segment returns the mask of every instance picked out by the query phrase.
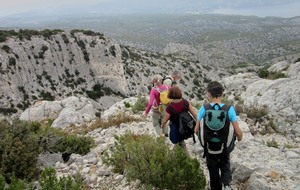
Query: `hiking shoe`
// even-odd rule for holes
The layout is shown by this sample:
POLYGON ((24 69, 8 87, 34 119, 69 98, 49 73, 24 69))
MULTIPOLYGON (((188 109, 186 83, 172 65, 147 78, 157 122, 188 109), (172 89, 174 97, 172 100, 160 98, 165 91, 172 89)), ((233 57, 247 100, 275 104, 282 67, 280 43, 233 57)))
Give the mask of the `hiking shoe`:
POLYGON ((233 190, 230 185, 225 185, 224 188, 224 190, 233 190))

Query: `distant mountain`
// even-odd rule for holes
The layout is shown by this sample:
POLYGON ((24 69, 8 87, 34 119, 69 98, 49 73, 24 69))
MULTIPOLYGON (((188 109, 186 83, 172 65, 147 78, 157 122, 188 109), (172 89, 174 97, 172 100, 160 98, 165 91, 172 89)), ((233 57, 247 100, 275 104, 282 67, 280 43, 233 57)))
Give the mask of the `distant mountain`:
POLYGON ((183 53, 202 61, 209 65, 214 65, 217 63, 223 65, 243 63, 254 63, 260 65, 270 64, 274 58, 300 53, 299 45, 300 35, 300 17, 289 18, 269 17, 264 18, 252 16, 236 16, 213 14, 133 14, 129 15, 124 15, 84 17, 66 17, 62 19, 57 16, 53 17, 27 18, 11 18, 0 21, 0 26, 10 28, 52 29, 62 29, 68 31, 74 29, 86 29, 102 33, 114 39, 119 44, 130 46, 145 50, 149 50, 166 54, 173 53, 183 53))
MULTIPOLYGON (((111 0, 107 1, 101 1, 93 4, 89 3, 74 3, 49 9, 42 6, 38 9, 33 10, 22 13, 22 16, 27 16, 39 17, 48 16, 53 17, 60 16, 58 17, 69 16, 93 16, 117 14, 135 14, 139 13, 147 14, 170 13, 174 14, 193 13, 215 13, 236 14, 245 15, 268 16, 291 17, 299 15, 300 3, 298 0, 225 0, 213 0, 209 1, 203 0, 175 0, 171 1, 167 0, 154 0, 150 1, 142 0, 111 0)), ((19 15, 10 15, 15 17, 19 15)))

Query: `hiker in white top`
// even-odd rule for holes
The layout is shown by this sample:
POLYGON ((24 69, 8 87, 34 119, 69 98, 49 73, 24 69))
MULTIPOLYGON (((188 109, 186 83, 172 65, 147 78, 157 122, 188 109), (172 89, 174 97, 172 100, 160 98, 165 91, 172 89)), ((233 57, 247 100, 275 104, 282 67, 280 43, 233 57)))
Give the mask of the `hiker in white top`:
POLYGON ((176 70, 172 73, 173 74, 169 76, 165 76, 163 79, 163 84, 170 86, 173 86, 177 84, 177 80, 178 82, 181 78, 181 73, 177 70, 176 70))

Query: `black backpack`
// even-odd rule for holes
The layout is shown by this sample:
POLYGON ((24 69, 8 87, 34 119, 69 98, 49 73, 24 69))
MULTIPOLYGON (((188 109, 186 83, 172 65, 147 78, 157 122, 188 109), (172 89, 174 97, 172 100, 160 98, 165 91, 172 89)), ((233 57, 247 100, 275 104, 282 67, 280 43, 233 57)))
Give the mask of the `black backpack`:
POLYGON ((194 143, 196 143, 194 135, 194 130, 196 123, 195 119, 193 117, 188 110, 188 105, 189 105, 187 100, 183 99, 184 103, 184 107, 183 112, 182 112, 178 114, 172 107, 168 106, 167 109, 175 115, 178 116, 179 124, 179 133, 185 138, 183 139, 187 139, 191 137, 193 138, 194 143))
POLYGON ((204 158, 207 153, 212 154, 220 154, 224 152, 230 153, 234 148, 236 137, 234 133, 234 129, 228 117, 228 111, 231 106, 226 104, 221 107, 217 103, 212 106, 209 104, 205 104, 204 107, 206 111, 203 120, 202 125, 199 130, 198 136, 200 143, 204 148, 204 158), (217 105, 218 109, 214 109, 217 105))

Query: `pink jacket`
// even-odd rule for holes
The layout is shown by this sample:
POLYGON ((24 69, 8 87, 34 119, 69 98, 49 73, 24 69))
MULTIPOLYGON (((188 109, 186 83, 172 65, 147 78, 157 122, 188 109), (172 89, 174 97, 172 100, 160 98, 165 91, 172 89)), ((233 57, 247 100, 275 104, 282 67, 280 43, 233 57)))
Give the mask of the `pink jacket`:
POLYGON ((165 85, 161 84, 163 85, 159 85, 154 87, 153 86, 150 92, 150 96, 145 112, 148 114, 150 112, 151 108, 158 109, 158 107, 160 104, 160 94, 157 89, 158 88, 163 91, 164 90, 171 88, 169 86, 165 85))

